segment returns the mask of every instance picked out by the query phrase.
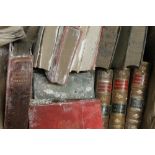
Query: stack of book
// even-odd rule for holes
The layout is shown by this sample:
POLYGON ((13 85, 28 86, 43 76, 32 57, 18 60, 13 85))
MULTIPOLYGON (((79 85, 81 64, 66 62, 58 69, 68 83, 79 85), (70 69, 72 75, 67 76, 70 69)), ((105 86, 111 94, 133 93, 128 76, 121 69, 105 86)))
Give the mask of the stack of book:
POLYGON ((0 27, 0 78, 1 82, 0 91, 0 128, 118 128, 141 128, 143 113, 145 106, 150 66, 150 64, 143 61, 143 58, 148 31, 148 27, 127 26, 129 27, 113 26, 46 26, 38 27, 32 26, 20 27, 0 27))

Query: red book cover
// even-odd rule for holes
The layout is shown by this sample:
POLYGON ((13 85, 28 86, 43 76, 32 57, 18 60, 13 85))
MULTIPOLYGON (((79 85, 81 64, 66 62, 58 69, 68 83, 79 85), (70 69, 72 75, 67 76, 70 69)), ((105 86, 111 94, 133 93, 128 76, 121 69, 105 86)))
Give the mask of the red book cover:
POLYGON ((91 99, 93 100, 74 100, 63 102, 57 102, 53 103, 47 100, 32 100, 29 110, 29 128, 34 129, 87 129, 85 128, 97 129, 102 128, 102 119, 101 108, 101 104, 100 100, 96 99, 91 99))

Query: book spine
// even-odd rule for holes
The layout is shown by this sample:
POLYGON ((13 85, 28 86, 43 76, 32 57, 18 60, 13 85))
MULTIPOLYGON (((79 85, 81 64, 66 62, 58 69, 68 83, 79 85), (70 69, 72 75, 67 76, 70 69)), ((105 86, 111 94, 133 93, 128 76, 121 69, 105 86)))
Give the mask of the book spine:
POLYGON ((149 63, 143 61, 139 68, 135 68, 134 70, 133 77, 131 85, 131 89, 129 102, 127 110, 127 114, 125 128, 140 128, 142 118, 143 110, 145 103, 146 93, 148 81, 149 69, 149 63))
POLYGON ((111 110, 110 119, 109 128, 117 129, 121 129, 124 128, 125 124, 125 119, 127 103, 128 93, 128 87, 130 72, 128 68, 120 70, 115 70, 114 73, 113 87, 112 94, 112 101, 111 110))
POLYGON ((7 79, 6 94, 6 98, 5 117, 4 128, 14 128, 19 129, 24 128, 28 128, 28 109, 30 101, 32 90, 31 91, 32 85, 32 69, 33 71, 32 64, 32 56, 28 56, 18 57, 11 56, 9 57, 8 68, 7 79))
POLYGON ((7 65, 6 65, 8 62, 9 48, 7 45, 5 46, 0 47, 0 128, 3 128, 4 118, 5 98, 6 89, 6 85, 7 69, 7 65))
POLYGON ((102 106, 102 116, 103 124, 103 128, 108 128, 109 119, 110 109, 111 94, 112 90, 112 86, 113 72, 112 70, 97 70, 97 74, 96 91, 96 97, 101 100, 102 106))

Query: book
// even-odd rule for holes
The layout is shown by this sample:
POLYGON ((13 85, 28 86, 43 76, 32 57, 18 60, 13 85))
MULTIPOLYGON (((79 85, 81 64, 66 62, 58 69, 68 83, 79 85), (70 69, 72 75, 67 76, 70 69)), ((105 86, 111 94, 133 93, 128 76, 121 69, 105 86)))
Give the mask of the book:
POLYGON ((89 129, 95 129, 102 128, 102 121, 101 108, 101 104, 100 100, 94 99, 90 100, 73 100, 62 102, 53 102, 49 100, 32 100, 30 105, 29 112, 29 128, 32 129, 89 129))
POLYGON ((70 70, 74 55, 81 36, 80 30, 73 27, 66 27, 64 30, 62 38, 60 42, 60 44, 58 50, 57 50, 55 55, 54 58, 53 67, 52 65, 50 71, 48 71, 47 70, 46 75, 48 79, 51 83, 65 84, 67 80, 70 70))
POLYGON ((1 81, 0 88, 0 128, 3 128, 4 120, 4 116, 5 100, 6 86, 7 70, 8 57, 9 53, 9 46, 7 45, 0 47, 0 83, 1 81))
POLYGON ((111 67, 116 69, 125 67, 124 63, 126 55, 129 42, 129 40, 131 32, 131 26, 122 26, 120 32, 120 33, 116 47, 113 58, 111 67))
POLYGON ((135 66, 139 67, 142 60, 143 60, 143 56, 146 42, 147 34, 147 27, 145 26, 132 26, 131 31, 130 37, 129 40, 128 47, 124 63, 124 67, 131 66, 135 66))
POLYGON ((96 64, 96 59, 97 57, 99 44, 101 32, 101 26, 90 26, 87 33, 84 43, 83 48, 82 58, 80 62, 79 69, 79 71, 84 71, 95 70, 96 64))
POLYGON ((73 60, 71 67, 71 70, 69 71, 73 71, 80 72, 81 61, 83 60, 84 62, 84 59, 82 59, 84 49, 86 41, 87 34, 89 29, 89 26, 82 26, 80 27, 79 28, 80 32, 81 30, 81 37, 79 41, 79 43, 76 50, 73 60))
POLYGON ((111 98, 112 88, 113 72, 113 70, 108 70, 98 69, 96 72, 96 77, 97 75, 96 82, 96 98, 100 99, 102 104, 102 117, 104 124, 104 128, 108 128, 109 123, 110 109, 111 98))
POLYGON ((117 45, 120 34, 121 27, 117 26, 104 26, 106 27, 102 27, 102 30, 99 46, 97 58, 96 67, 105 68, 103 69, 108 69, 110 68, 112 64, 113 58, 117 45))
POLYGON ((4 27, 0 27, 0 46, 2 46, 8 44, 17 40, 22 39, 26 37, 23 27, 19 26, 8 26, 4 27))
POLYGON ((112 97, 111 110, 110 117, 109 128, 116 129, 123 129, 125 126, 125 120, 127 104, 128 94, 128 88, 129 82, 130 70, 127 68, 123 68, 125 69, 118 69, 114 70, 113 88, 112 93, 112 97))
POLYGON ((44 27, 40 27, 38 34, 38 37, 36 45, 34 51, 34 67, 40 68, 49 71, 51 66, 51 60, 53 56, 55 48, 56 40, 57 42, 57 37, 60 27, 58 26, 42 26, 44 27))
POLYGON ((32 59, 32 55, 29 47, 30 47, 25 40, 21 40, 12 44, 11 42, 9 49, 9 57, 7 71, 7 76, 6 95, 5 116, 4 124, 4 128, 9 128, 9 129, 13 128, 15 129, 28 128, 28 109, 31 97, 32 97, 32 76, 33 68, 32 59))
POLYGON ((148 83, 149 69, 149 63, 145 62, 142 62, 139 68, 135 68, 134 70, 133 77, 131 85, 130 99, 129 100, 127 111, 126 121, 125 128, 127 128, 136 129, 141 127, 142 118, 144 107, 146 100, 146 92, 148 83))
POLYGON ((95 97, 94 90, 94 73, 93 71, 91 72, 75 73, 71 73, 67 81, 64 85, 53 84, 49 82, 44 74, 44 73, 39 72, 35 71, 33 75, 33 98, 36 99, 49 99, 52 101, 63 101, 67 99, 91 99, 95 97))

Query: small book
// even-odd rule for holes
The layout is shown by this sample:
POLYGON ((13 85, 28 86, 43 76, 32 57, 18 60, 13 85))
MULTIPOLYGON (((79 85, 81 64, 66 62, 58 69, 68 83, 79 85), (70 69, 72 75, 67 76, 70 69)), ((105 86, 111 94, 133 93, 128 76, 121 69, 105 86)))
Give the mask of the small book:
POLYGON ((112 91, 112 86, 113 74, 113 70, 109 70, 97 69, 96 74, 96 97, 101 100, 102 106, 102 116, 104 124, 104 128, 108 128, 110 112, 111 95, 112 91))
POLYGON ((53 102, 49 100, 32 100, 30 105, 29 112, 29 128, 32 129, 89 129, 95 129, 102 128, 102 121, 101 108, 101 104, 100 100, 94 99, 90 100, 73 100, 62 102, 53 102))
POLYGON ((146 100, 146 93, 148 84, 149 68, 149 63, 143 61, 139 68, 135 68, 133 74, 132 82, 131 85, 131 89, 129 101, 127 111, 126 121, 125 128, 132 129, 136 129, 141 127, 142 118, 143 114, 144 107, 146 100))
POLYGON ((116 129, 123 129, 125 126, 125 120, 127 104, 128 94, 128 88, 129 82, 130 70, 127 68, 123 68, 125 69, 114 70, 113 88, 112 93, 112 99, 111 108, 110 119, 109 128, 116 129))
POLYGON ((4 128, 13 128, 15 129, 28 128, 28 109, 31 97, 32 97, 32 76, 33 68, 32 59, 32 55, 29 46, 26 41, 22 40, 22 41, 15 42, 14 44, 10 44, 9 55, 8 65, 7 70, 7 79, 6 92, 6 96, 5 115, 4 128))

